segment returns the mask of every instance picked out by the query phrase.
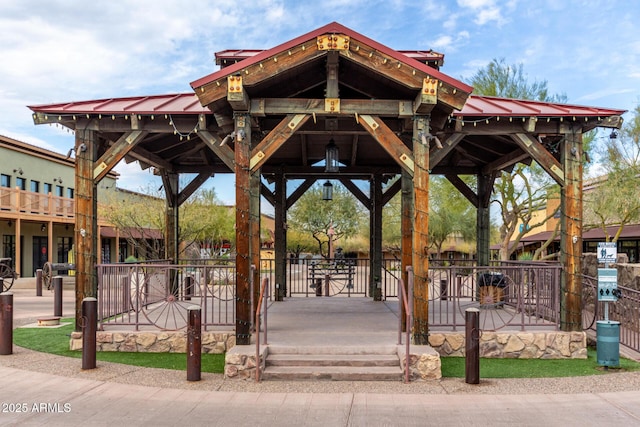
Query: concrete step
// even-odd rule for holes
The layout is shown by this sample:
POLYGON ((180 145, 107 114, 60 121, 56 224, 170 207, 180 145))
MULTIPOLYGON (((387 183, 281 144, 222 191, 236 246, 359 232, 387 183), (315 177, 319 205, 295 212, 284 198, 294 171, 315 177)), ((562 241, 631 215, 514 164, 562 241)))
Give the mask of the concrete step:
POLYGON ((332 354, 343 355, 397 355, 397 345, 359 346, 327 346, 298 346, 276 345, 269 345, 268 355, 279 354, 298 354, 321 355, 328 355, 332 354))
POLYGON ((277 353, 273 354, 269 354, 266 360, 266 366, 339 366, 368 367, 392 366, 399 367, 399 360, 397 355, 393 354, 280 354, 277 353))
POLYGON ((262 375, 262 380, 320 380, 343 381, 400 381, 402 378, 402 372, 399 366, 395 367, 391 367, 367 366, 368 367, 352 366, 267 366, 262 375))

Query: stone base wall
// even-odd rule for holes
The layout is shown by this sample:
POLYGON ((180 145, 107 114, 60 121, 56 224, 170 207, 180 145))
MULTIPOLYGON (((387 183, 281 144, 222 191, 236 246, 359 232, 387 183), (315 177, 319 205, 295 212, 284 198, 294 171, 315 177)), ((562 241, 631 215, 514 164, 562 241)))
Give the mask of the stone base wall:
MULTIPOLYGON (((480 357, 489 358, 552 359, 587 359, 587 338, 585 332, 565 332, 557 331, 535 332, 483 332, 480 338, 480 357)), ((465 357, 465 334, 456 332, 431 332, 429 338, 429 344, 442 356, 450 356, 465 357)))
MULTIPOLYGON (((152 352, 159 353, 163 352, 180 353, 185 353, 187 346, 187 330, 175 332, 112 332, 98 331, 96 335, 96 351, 133 352, 152 352)), ((204 331, 201 335, 202 354, 223 354, 235 345, 236 339, 234 332, 214 332, 204 331)), ((70 350, 82 350, 82 332, 72 332, 70 342, 70 350)))
MULTIPOLYGON (((225 379, 255 379, 256 363, 256 349, 255 345, 244 345, 242 346, 235 346, 228 351, 225 356, 225 362, 224 375, 225 379)), ((264 346, 261 346, 259 357, 261 365, 261 369, 264 370, 265 366, 265 361, 268 354, 268 347, 264 346)))
MULTIPOLYGON (((431 346, 421 345, 410 345, 409 370, 410 381, 429 380, 437 380, 442 378, 441 369, 441 361, 440 356, 431 346)), ((404 372, 406 364, 406 350, 405 346, 398 346, 398 355, 404 379, 404 372)))

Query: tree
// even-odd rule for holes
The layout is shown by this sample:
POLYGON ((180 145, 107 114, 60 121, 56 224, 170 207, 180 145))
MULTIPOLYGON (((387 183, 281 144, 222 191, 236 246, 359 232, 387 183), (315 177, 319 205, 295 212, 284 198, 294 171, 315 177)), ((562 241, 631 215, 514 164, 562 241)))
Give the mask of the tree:
MULTIPOLYGON (((510 258, 522 236, 531 228, 542 225, 551 215, 542 222, 537 224, 530 224, 533 211, 539 209, 546 204, 547 197, 554 189, 554 185, 546 174, 542 170, 534 161, 529 167, 523 164, 516 165, 511 172, 503 171, 496 181, 494 188, 494 201, 500 206, 502 222, 500 229, 500 259, 505 260, 510 258), (517 224, 523 224, 521 229, 517 224)), ((530 83, 523 69, 523 65, 507 65, 504 59, 495 59, 484 68, 480 70, 468 81, 474 88, 474 92, 486 96, 494 96, 550 102, 566 102, 566 95, 549 95, 546 81, 530 83)))
POLYGON ((288 224, 291 229, 305 232, 315 240, 318 246, 319 253, 328 258, 332 256, 328 251, 329 236, 333 231, 332 241, 349 238, 357 234, 363 215, 363 209, 352 195, 341 184, 333 185, 333 200, 327 201, 322 199, 323 188, 321 184, 315 184, 297 201, 289 211, 289 217, 288 224))
POLYGON ((624 125, 619 133, 619 138, 610 138, 603 150, 602 166, 606 174, 593 182, 592 189, 585 192, 585 228, 601 228, 604 232, 606 241, 617 241, 624 228, 628 224, 640 221, 640 181, 639 177, 640 173, 640 105, 635 108, 633 117, 624 125), (615 233, 611 236, 608 231, 609 226, 617 226, 615 233))

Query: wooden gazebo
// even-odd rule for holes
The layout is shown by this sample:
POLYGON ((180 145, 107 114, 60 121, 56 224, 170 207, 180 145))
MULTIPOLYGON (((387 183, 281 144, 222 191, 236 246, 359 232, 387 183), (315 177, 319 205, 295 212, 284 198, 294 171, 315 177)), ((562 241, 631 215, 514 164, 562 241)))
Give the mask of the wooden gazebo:
POLYGON ((286 211, 316 180, 337 179, 370 210, 371 238, 371 277, 381 274, 382 264, 381 222, 383 205, 400 191, 402 195, 402 270, 412 264, 415 277, 413 338, 416 344, 427 344, 428 329, 428 175, 442 174, 477 207, 478 265, 489 265, 489 204, 493 183, 499 173, 518 162, 537 161, 562 188, 561 249, 564 268, 561 301, 564 315, 561 321, 562 330, 581 330, 579 262, 581 256, 583 133, 597 127, 620 127, 622 110, 607 109, 475 96, 469 86, 438 71, 443 56, 434 52, 397 52, 335 22, 265 51, 226 51, 218 57, 222 69, 191 83, 194 93, 109 99, 31 107, 36 124, 57 123, 75 130, 76 176, 76 281, 78 314, 82 298, 96 295, 96 190, 98 182, 121 161, 139 161, 143 168, 153 168, 162 178, 166 195, 167 221, 167 258, 178 261, 178 207, 213 174, 234 173, 236 185, 237 302, 236 343, 249 344, 251 301, 249 290, 251 264, 259 265, 260 195, 275 206, 276 283, 285 284, 286 236, 286 211), (338 147, 339 171, 327 171, 323 163, 330 140, 338 147), (473 190, 464 183, 460 175, 476 175, 478 186, 473 190), (183 189, 178 187, 178 177, 189 173, 196 177, 183 189), (363 191, 353 180, 368 180, 370 191, 363 191), (295 189, 286 188, 290 179, 303 182, 295 189), (383 190, 388 179, 399 176, 399 181, 383 190), (263 180, 275 184, 272 192, 263 180))

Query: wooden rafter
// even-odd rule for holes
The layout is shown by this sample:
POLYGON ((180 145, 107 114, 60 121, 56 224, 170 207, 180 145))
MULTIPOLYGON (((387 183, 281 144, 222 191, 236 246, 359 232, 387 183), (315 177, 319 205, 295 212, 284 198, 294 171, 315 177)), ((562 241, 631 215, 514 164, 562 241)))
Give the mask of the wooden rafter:
POLYGON ((442 148, 435 148, 430 151, 430 164, 432 168, 438 165, 456 146, 463 138, 465 136, 461 134, 452 134, 445 139, 441 141, 442 148))
POLYGON ((200 188, 209 177, 211 177, 211 173, 201 172, 191 181, 185 187, 178 195, 178 206, 182 205, 192 194, 200 188))
POLYGON ((476 193, 457 175, 448 174, 444 176, 448 179, 447 180, 467 198, 474 207, 478 208, 478 197, 476 193))
POLYGON ((234 152, 228 145, 220 146, 222 139, 206 130, 199 130, 198 134, 199 136, 205 144, 217 157, 221 159, 224 163, 231 171, 235 171, 235 165, 234 152))
POLYGON ((411 152, 388 126, 378 117, 367 115, 361 115, 358 121, 387 152, 402 168, 413 174, 414 168, 414 160, 411 152))
POLYGON ((371 200, 358 186, 354 184, 352 180, 345 178, 338 179, 352 194, 355 197, 368 209, 371 210, 371 200))
POLYGON ((98 182, 104 178, 137 144, 145 138, 148 132, 135 130, 124 134, 112 145, 107 150, 98 160, 94 169, 93 174, 95 182, 98 182))
POLYGON ((287 211, 316 181, 316 179, 314 178, 306 178, 298 187, 287 199, 287 211))
POLYGON ((310 115, 296 115, 290 114, 285 117, 256 147, 252 149, 250 165, 251 171, 257 170, 309 119, 310 115))
POLYGON ((486 175, 493 173, 491 172, 503 170, 528 158, 530 158, 530 154, 524 151, 520 148, 519 148, 489 163, 483 168, 482 173, 486 175))
POLYGON ((340 99, 340 111, 327 111, 325 108, 325 100, 312 98, 264 98, 260 99, 252 99, 249 112, 254 116, 261 117, 271 115, 294 114, 310 114, 318 116, 352 116, 366 114, 388 117, 411 117, 413 113, 413 106, 411 101, 401 100, 367 99, 340 99))
POLYGON ((560 185, 564 185, 565 175, 562 166, 559 161, 552 156, 537 139, 528 134, 521 133, 512 135, 512 139, 526 152, 560 185))

